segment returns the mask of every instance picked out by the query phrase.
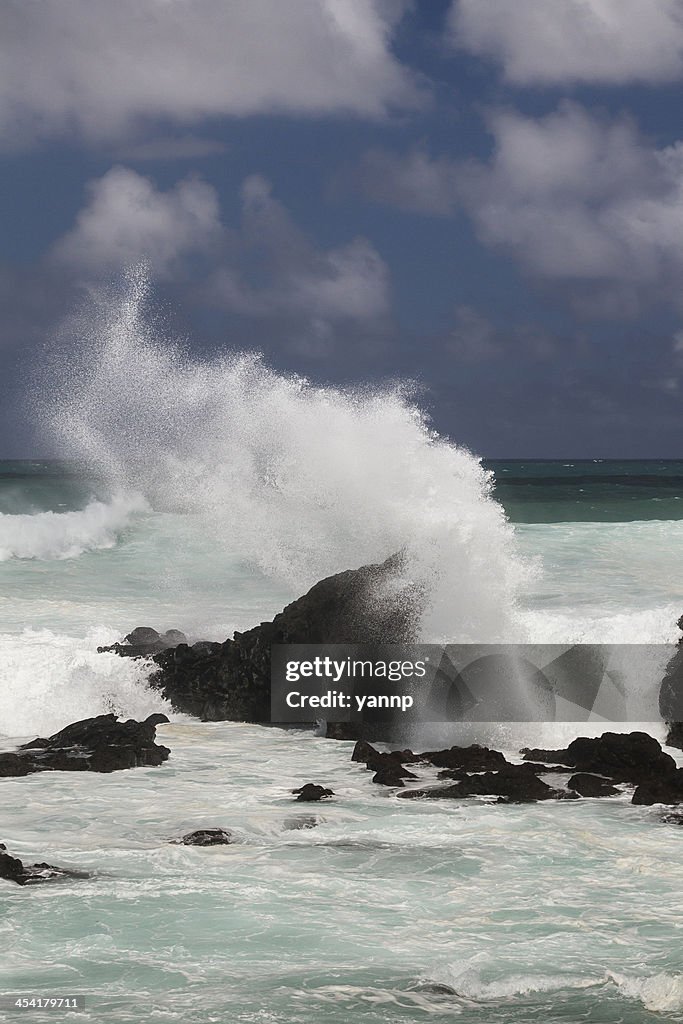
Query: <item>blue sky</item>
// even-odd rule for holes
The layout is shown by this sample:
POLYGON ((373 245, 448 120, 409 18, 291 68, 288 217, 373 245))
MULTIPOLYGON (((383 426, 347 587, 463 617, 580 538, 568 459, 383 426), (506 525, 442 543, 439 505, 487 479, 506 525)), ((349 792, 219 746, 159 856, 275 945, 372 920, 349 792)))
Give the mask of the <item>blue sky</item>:
POLYGON ((683 369, 683 131, 680 116, 683 69, 683 0, 249 0, 52 0, 51 4, 5 0, 0 41, 0 456, 39 455, 50 441, 33 433, 25 389, 61 321, 92 292, 145 258, 171 331, 189 336, 199 356, 222 347, 259 349, 274 366, 329 384, 413 378, 437 429, 490 457, 672 457, 680 454, 680 404, 683 369))

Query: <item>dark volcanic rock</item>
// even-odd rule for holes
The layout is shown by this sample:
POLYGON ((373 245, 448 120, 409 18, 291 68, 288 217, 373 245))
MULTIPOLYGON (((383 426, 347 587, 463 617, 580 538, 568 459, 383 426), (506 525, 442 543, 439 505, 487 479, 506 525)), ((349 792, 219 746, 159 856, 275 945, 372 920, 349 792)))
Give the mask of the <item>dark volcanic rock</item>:
POLYGON ((119 722, 114 714, 108 714, 74 723, 48 738, 38 738, 20 747, 18 753, 0 754, 0 777, 21 776, 50 770, 107 772, 143 766, 158 766, 170 756, 170 749, 155 743, 156 725, 168 720, 165 715, 155 714, 142 723, 131 720, 119 722))
POLYGON ((676 767, 674 759, 664 752, 656 739, 642 732, 633 732, 626 734, 607 732, 597 738, 578 737, 563 750, 549 751, 526 749, 522 751, 524 758, 534 761, 549 761, 569 766, 581 772, 589 772, 607 776, 617 782, 641 783, 660 776, 670 774, 676 767))
POLYGON ((473 772, 486 771, 496 771, 509 763, 501 752, 476 744, 465 747, 454 746, 445 750, 425 752, 421 757, 437 767, 447 769, 462 769, 473 772))
MULTIPOLYGON (((669 733, 666 740, 667 744, 683 749, 683 637, 681 637, 667 666, 664 677, 660 686, 659 699, 659 708, 661 716, 669 724, 669 733)), ((679 629, 683 630, 683 615, 677 623, 679 629)))
POLYGON ((352 753, 351 759, 353 762, 366 763, 379 756, 380 752, 368 742, 361 739, 356 744, 352 753))
POLYGON ((379 785, 396 788, 404 788, 403 775, 390 769, 384 769, 377 772, 373 777, 372 782, 379 785))
POLYGON ((385 765, 379 768, 371 781, 377 784, 391 787, 402 788, 404 784, 403 780, 407 778, 412 779, 418 778, 416 775, 396 763, 385 765))
POLYGON ((683 803, 683 769, 678 769, 658 778, 654 777, 637 786, 632 797, 632 803, 636 805, 677 804, 683 803))
POLYGON ((566 760, 568 755, 567 748, 557 750, 542 748, 523 748, 520 752, 525 760, 533 762, 545 762, 555 765, 563 765, 573 767, 572 763, 566 760))
POLYGON ((668 728, 666 739, 666 745, 679 749, 683 749, 683 721, 671 721, 667 722, 668 728))
POLYGON ((403 579, 403 559, 396 554, 383 563, 346 571, 319 582, 305 595, 289 605, 273 619, 220 644, 201 643, 189 647, 183 644, 153 657, 159 669, 150 679, 151 684, 160 690, 176 709, 204 720, 227 720, 265 722, 270 720, 270 676, 271 644, 402 643, 416 640, 423 595, 416 585, 403 579))
POLYGON ((149 657, 182 644, 187 644, 187 638, 181 631, 174 629, 169 630, 161 634, 151 627, 136 627, 124 638, 124 642, 98 648, 98 653, 114 653, 124 657, 149 657))
POLYGON ((466 776, 452 786, 438 787, 422 790, 407 790, 399 795, 404 798, 459 799, 479 795, 497 796, 506 802, 524 803, 550 799, 563 799, 576 797, 576 793, 569 793, 552 788, 523 766, 507 764, 504 768, 498 771, 466 776))
POLYGON ((620 792, 616 787, 612 786, 607 780, 598 776, 587 773, 577 773, 570 778, 567 784, 568 788, 576 792, 583 797, 607 797, 616 795, 620 792))
POLYGON ((297 800, 304 802, 316 802, 322 799, 334 796, 333 791, 325 788, 316 784, 308 783, 303 786, 292 791, 293 794, 297 794, 297 800))
POLYGON ((78 879, 90 877, 89 873, 57 867, 42 862, 30 865, 24 865, 21 860, 6 853, 6 846, 0 842, 0 878, 12 881, 20 885, 31 885, 43 882, 69 878, 78 879))
POLYGON ((187 846, 198 846, 202 847, 220 845, 227 845, 232 843, 232 836, 228 831, 218 828, 209 828, 196 830, 183 836, 181 839, 173 842, 187 846))

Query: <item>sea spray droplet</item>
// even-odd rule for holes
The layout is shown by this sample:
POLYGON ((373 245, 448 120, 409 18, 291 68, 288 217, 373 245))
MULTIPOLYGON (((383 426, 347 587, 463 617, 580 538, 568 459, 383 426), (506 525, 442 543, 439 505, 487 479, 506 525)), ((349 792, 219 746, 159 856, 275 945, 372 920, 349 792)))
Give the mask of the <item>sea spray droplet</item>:
POLYGON ((490 498, 490 478, 473 455, 433 432, 405 386, 349 389, 318 387, 299 377, 276 374, 257 355, 223 351, 212 359, 194 359, 184 347, 162 335, 146 313, 148 288, 143 270, 130 273, 122 294, 101 296, 65 331, 49 368, 49 383, 38 389, 36 404, 46 437, 56 438, 62 455, 85 462, 107 476, 113 490, 143 495, 155 510, 191 513, 219 545, 227 539, 247 562, 286 583, 294 597, 322 578, 340 570, 382 560, 400 549, 406 550, 411 573, 429 587, 430 599, 423 621, 424 638, 483 641, 522 639, 514 605, 529 569, 517 554, 514 536, 500 506, 490 498))

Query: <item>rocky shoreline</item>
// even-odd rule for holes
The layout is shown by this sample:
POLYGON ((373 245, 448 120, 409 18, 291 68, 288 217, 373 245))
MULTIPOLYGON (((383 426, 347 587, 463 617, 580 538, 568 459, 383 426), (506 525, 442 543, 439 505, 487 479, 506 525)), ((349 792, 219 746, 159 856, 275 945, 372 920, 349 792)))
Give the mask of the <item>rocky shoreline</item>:
MULTIPOLYGON (((179 711, 203 721, 232 721, 262 724, 270 721, 270 661, 272 644, 370 643, 408 643, 416 640, 424 594, 405 574, 404 558, 397 554, 382 563, 349 570, 321 581, 271 620, 221 643, 198 641, 190 646, 179 629, 160 633, 150 627, 137 627, 118 644, 98 650, 122 656, 151 659, 150 683, 179 711)), ((562 749, 522 749, 519 761, 510 761, 502 751, 478 745, 423 751, 378 749, 372 729, 360 723, 331 723, 326 735, 339 740, 356 740, 350 760, 373 774, 372 781, 401 799, 455 801, 488 797, 501 804, 607 798, 630 793, 632 805, 683 805, 683 771, 656 739, 643 732, 606 733, 596 738, 579 737, 562 749)), ((171 756, 171 749, 156 742, 156 727, 169 721, 164 714, 151 715, 143 722, 120 720, 110 713, 76 722, 47 738, 37 738, 12 752, 0 753, 0 779, 57 771, 113 772, 137 767, 159 767, 171 756)), ((668 744, 683 749, 683 705, 680 694, 683 671, 683 647, 680 640, 662 683, 659 706, 669 725, 668 744)), ((89 874, 42 863, 25 865, 0 845, 0 877, 23 885, 68 878, 88 878, 89 874)), ((186 846, 206 847, 233 843, 229 828, 199 828, 173 841, 186 846)), ((331 788, 313 781, 289 791, 298 803, 338 799, 331 788)), ((297 827, 314 827, 314 818, 297 827)), ((680 822, 675 813, 664 820, 680 822)))
MULTIPOLYGON (((683 804, 683 770, 654 737, 636 731, 624 734, 608 732, 597 738, 578 737, 562 750, 521 749, 519 761, 510 761, 502 751, 477 744, 416 752, 409 749, 383 751, 363 739, 354 743, 350 763, 371 773, 373 783, 392 791, 388 795, 411 800, 440 800, 455 807, 465 799, 491 799, 497 804, 528 804, 543 801, 570 801, 630 795, 632 805, 648 806, 660 804, 670 809, 683 804)), ((20 762, 20 770, 4 770, 4 777, 23 777, 36 771, 92 771, 105 773, 138 767, 160 767, 172 751, 154 742, 155 727, 168 719, 158 714, 142 722, 117 722, 113 714, 75 723, 46 740, 38 740, 4 756, 10 765, 20 762), (38 768, 33 766, 33 757, 41 758, 38 768)), ((0 878, 22 885, 92 877, 91 873, 42 863, 26 865, 0 844, 0 878)), ((236 841, 229 828, 208 827, 195 829, 170 842, 200 848, 231 844, 236 841)), ((333 789, 316 782, 309 782, 293 790, 282 790, 297 802, 340 801, 333 789)), ((314 828, 316 820, 309 818, 285 825, 289 828, 314 828)), ((683 818, 674 812, 663 816, 662 820, 681 825, 683 818)))

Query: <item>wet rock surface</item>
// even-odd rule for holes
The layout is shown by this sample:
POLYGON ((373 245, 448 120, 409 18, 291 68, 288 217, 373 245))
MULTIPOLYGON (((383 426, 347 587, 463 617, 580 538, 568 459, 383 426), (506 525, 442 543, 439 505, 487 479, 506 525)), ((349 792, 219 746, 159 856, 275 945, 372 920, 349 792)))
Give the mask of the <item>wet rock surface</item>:
POLYGON ((521 753, 526 759, 521 764, 509 762, 501 751, 477 745, 416 753, 411 750, 382 752, 364 739, 356 743, 351 756, 352 761, 376 773, 372 781, 403 790, 396 795, 404 799, 428 799, 461 800, 469 797, 492 796, 505 803, 528 803, 552 799, 603 798, 620 795, 619 785, 634 786, 632 797, 633 804, 683 804, 683 769, 678 769, 674 760, 653 737, 641 732, 622 734, 607 732, 596 738, 577 737, 566 749, 554 750, 525 748, 521 753), (439 768, 437 780, 452 784, 405 788, 405 780, 416 777, 404 765, 420 763, 425 768, 439 768), (551 784, 553 774, 568 777, 566 784, 560 779, 557 785, 551 784))
POLYGON ((161 634, 152 627, 140 626, 134 629, 125 637, 123 642, 97 648, 98 653, 114 653, 120 656, 133 658, 150 657, 183 644, 187 644, 187 639, 184 633, 176 629, 171 629, 161 634))
MULTIPOLYGON (((270 682, 271 648, 272 644, 405 643, 416 640, 423 595, 415 584, 403 578, 403 558, 395 554, 383 563, 345 571, 318 582, 308 593, 291 603, 270 622, 265 622, 222 643, 201 641, 190 646, 181 642, 151 655, 158 668, 149 682, 163 693, 175 709, 206 721, 229 720, 262 723, 270 720, 270 682)), ((135 630, 128 638, 136 642, 105 649, 128 656, 140 656, 140 647, 150 644, 151 634, 135 630)), ((344 723, 330 729, 339 739, 372 735, 372 728, 360 723, 344 723)))
POLYGON ((203 847, 232 844, 233 841, 231 833, 226 830, 219 828, 208 828, 204 829, 199 829, 186 834, 181 838, 174 841, 177 844, 187 846, 196 846, 203 847))
POLYGON ((157 725, 169 721, 165 715, 156 714, 141 722, 131 720, 119 722, 116 715, 110 714, 83 720, 68 726, 48 738, 38 738, 20 747, 18 751, 0 754, 0 777, 14 777, 49 771, 86 771, 106 773, 131 768, 161 765, 170 756, 170 749, 155 742, 157 725))
POLYGON ((572 790, 581 796, 587 798, 600 797, 606 797, 618 795, 619 790, 606 779, 589 773, 577 773, 570 778, 567 784, 568 789, 572 790))
POLYGON ((534 762, 548 762, 568 766, 580 772, 594 773, 606 776, 614 781, 637 784, 670 773, 677 768, 673 758, 664 751, 657 740, 643 732, 619 733, 607 732, 596 738, 580 737, 571 742, 567 748, 556 750, 534 749, 525 748, 522 752, 523 757, 534 762))
POLYGON ((299 788, 292 790, 293 794, 297 795, 297 800, 301 802, 315 802, 332 797, 334 793, 332 790, 313 783, 308 783, 299 788))
POLYGON ((58 867, 43 862, 26 865, 19 859, 8 854, 5 845, 0 842, 0 878, 10 881, 22 886, 39 884, 45 882, 69 879, 81 879, 90 877, 90 873, 58 867))
POLYGON ((525 770, 524 766, 508 764, 502 769, 495 772, 485 772, 471 775, 465 774, 460 780, 449 786, 407 790, 398 795, 405 798, 448 799, 461 799, 473 796, 496 796, 503 802, 526 803, 552 799, 570 799, 577 798, 577 794, 551 787, 532 772, 525 770))

